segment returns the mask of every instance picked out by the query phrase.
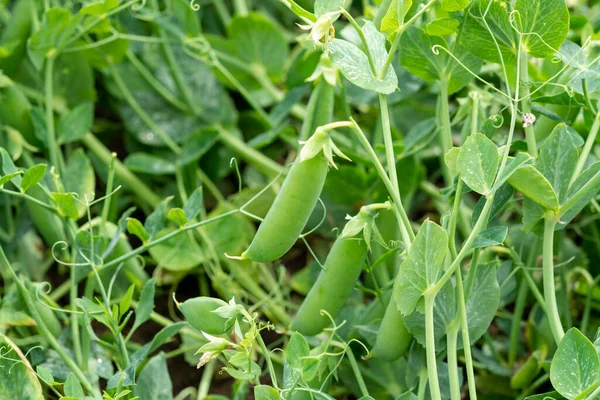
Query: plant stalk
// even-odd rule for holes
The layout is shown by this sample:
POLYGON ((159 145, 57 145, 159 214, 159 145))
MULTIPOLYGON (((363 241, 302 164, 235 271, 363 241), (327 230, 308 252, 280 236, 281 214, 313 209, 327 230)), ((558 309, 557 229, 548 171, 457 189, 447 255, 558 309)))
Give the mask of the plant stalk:
POLYGON ((560 343, 565 333, 561 323, 557 304, 555 288, 553 252, 554 250, 554 230, 558 220, 557 216, 549 211, 545 218, 544 224, 543 247, 543 274, 544 296, 546 307, 546 313, 553 336, 557 345, 560 343))

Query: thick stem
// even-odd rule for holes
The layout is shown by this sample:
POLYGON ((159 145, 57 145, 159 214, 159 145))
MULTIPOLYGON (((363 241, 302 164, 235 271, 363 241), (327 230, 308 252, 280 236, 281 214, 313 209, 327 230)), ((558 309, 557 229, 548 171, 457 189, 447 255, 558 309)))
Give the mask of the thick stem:
POLYGON ((461 400, 459 375, 457 351, 458 324, 454 323, 447 333, 447 355, 449 383, 450 387, 451 400, 461 400))
POLYGON ((553 336, 557 345, 560 343, 564 335, 564 330, 561 323, 556 298, 554 275, 553 249, 554 243, 554 230, 558 220, 557 216, 549 212, 545 218, 543 242, 543 273, 544 295, 547 316, 553 336))
POLYGON ((463 286, 462 273, 460 266, 456 269, 456 276, 457 284, 456 288, 458 296, 459 306, 459 317, 460 321, 464 352, 470 400, 477 400, 477 394, 473 362, 471 351, 471 347, 469 329, 466 306, 466 299, 463 286))
POLYGON ((441 150, 440 159, 440 163, 446 186, 451 186, 454 180, 454 176, 452 172, 445 162, 444 156, 453 146, 452 134, 450 118, 449 103, 449 95, 448 90, 449 84, 447 78, 443 78, 440 82, 441 93, 439 98, 438 117, 438 122, 440 126, 440 132, 439 141, 441 150))
POLYGON ((435 345, 434 318, 434 304, 435 296, 427 293, 424 297, 425 303, 425 322, 426 344, 427 366, 429 381, 430 392, 432 400, 442 400, 441 395, 437 369, 437 363, 435 345))
MULTIPOLYGON (((531 100, 529 96, 530 94, 528 68, 528 55, 523 51, 521 51, 519 68, 520 72, 520 80, 524 83, 517 82, 520 87, 523 99, 521 102, 521 109, 523 113, 531 113, 531 100)), ((528 151, 532 157, 537 158, 537 146, 535 134, 533 126, 524 127, 528 149, 528 151)))
POLYGON ((57 170, 61 176, 64 169, 64 162, 62 159, 57 141, 54 123, 53 94, 53 79, 54 73, 55 57, 51 56, 46 59, 45 76, 45 119, 48 138, 47 137, 50 162, 57 170))

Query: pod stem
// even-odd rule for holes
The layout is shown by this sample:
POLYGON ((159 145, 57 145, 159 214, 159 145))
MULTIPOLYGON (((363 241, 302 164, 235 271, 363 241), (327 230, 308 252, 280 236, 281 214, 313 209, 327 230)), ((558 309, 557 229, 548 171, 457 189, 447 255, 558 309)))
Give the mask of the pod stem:
POLYGON ((433 400, 442 400, 440 389, 440 386, 438 377, 437 364, 435 345, 434 318, 434 307, 435 295, 429 294, 430 293, 424 295, 425 305, 425 321, 426 343, 427 369, 429 380, 430 393, 433 400))
POLYGON ((544 296, 548 321, 556 344, 560 343, 565 333, 560 320, 556 297, 554 277, 554 264, 553 260, 554 240, 554 230, 558 220, 557 216, 550 211, 545 218, 544 225, 543 248, 543 276, 544 296))

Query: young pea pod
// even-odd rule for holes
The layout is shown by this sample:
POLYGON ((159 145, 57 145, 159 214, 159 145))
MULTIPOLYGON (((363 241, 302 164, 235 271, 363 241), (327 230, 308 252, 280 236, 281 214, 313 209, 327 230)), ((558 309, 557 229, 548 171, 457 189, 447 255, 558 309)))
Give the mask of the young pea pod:
POLYGON ((305 335, 316 335, 332 323, 329 317, 321 314, 321 310, 326 311, 333 319, 337 316, 348 299, 363 268, 370 242, 372 233, 376 231, 374 220, 377 215, 375 211, 377 205, 363 207, 359 213, 348 222, 341 235, 335 242, 325 262, 324 267, 312 288, 303 302, 292 324, 292 328, 305 335))
POLYGON ((225 318, 214 312, 214 311, 229 304, 220 299, 209 297, 196 297, 177 304, 178 307, 181 311, 186 319, 194 328, 212 335, 219 335, 227 332, 232 328, 235 321, 234 319, 225 318))
MULTIPOLYGON (((30 201, 27 201, 26 204, 31 220, 48 246, 52 246, 58 242, 67 242, 62 219, 51 211, 41 206, 30 201)), ((38 200, 48 202, 48 197, 44 194, 43 190, 36 186, 34 186, 28 190, 27 194, 38 200)))
POLYGON ((324 185, 329 164, 335 166, 332 159, 333 151, 339 156, 346 158, 333 143, 323 127, 317 129, 315 133, 305 144, 301 151, 300 155, 293 164, 273 204, 259 228, 249 248, 242 254, 241 258, 259 262, 270 262, 279 258, 288 252, 301 234, 313 211, 318 200, 324 185))
POLYGON ((392 297, 389 302, 387 307, 379 329, 374 347, 371 352, 374 357, 383 359, 387 361, 394 361, 401 357, 408 349, 412 341, 412 336, 408 331, 404 322, 404 317, 397 307, 396 303, 392 297))

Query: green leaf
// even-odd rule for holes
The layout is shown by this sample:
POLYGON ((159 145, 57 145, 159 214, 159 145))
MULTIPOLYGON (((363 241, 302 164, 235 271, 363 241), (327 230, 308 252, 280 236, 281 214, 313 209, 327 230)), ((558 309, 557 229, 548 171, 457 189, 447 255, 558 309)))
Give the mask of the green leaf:
POLYGON ((52 192, 51 196, 56 207, 60 215, 66 217, 73 219, 78 219, 78 212, 73 193, 62 193, 52 192))
POLYGON ((502 173, 495 182, 493 190, 497 190, 501 186, 505 184, 508 179, 513 175, 516 170, 520 168, 526 163, 533 158, 527 153, 520 152, 513 158, 509 158, 509 161, 502 173))
POLYGON ((471 0, 442 0, 442 8, 446 11, 450 12, 454 12, 462 10, 466 8, 470 1, 471 0))
POLYGON ((577 328, 571 328, 562 339, 552 360, 550 371, 550 379, 554 388, 563 396, 569 399, 573 399, 583 392, 597 380, 600 370, 600 360, 593 344, 577 328))
POLYGON ((46 121, 45 116, 41 108, 37 107, 32 107, 30 110, 30 117, 34 130, 35 137, 42 143, 47 146, 48 140, 48 135, 46 121))
MULTIPOLYGON (((575 218, 592 199, 596 197, 600 188, 600 183, 596 187, 589 190, 587 195, 582 198, 568 210, 561 210, 563 213, 560 218, 561 224, 558 226, 564 227, 575 218)), ((579 176, 573 183, 569 189, 567 195, 567 200, 579 192, 596 174, 600 173, 600 162, 596 162, 583 172, 579 176)))
POLYGON ((263 70, 271 78, 277 81, 282 78, 288 57, 288 44, 280 29, 270 20, 257 13, 250 13, 244 16, 240 15, 235 15, 229 24, 227 28, 228 35, 232 40, 241 59, 254 69, 258 68, 263 70))
POLYGON ((390 32, 397 31, 401 26, 405 18, 413 3, 412 0, 392 0, 388 9, 384 17, 381 22, 381 32, 390 32))
POLYGON ((142 224, 138 219, 134 218, 127 218, 127 231, 131 234, 137 237, 145 244, 149 239, 149 235, 142 224))
POLYGON ((0 376, 0 398, 4 399, 25 400, 42 400, 46 397, 43 394, 42 387, 28 360, 18 347, 7 337, 0 333, 0 346, 3 350, 3 355, 20 361, 17 363, 11 363, 7 365, 6 361, 3 360, 4 368, 0 376), (7 372, 10 367, 10 373, 7 372))
POLYGON ((89 3, 82 7, 80 11, 81 14, 84 14, 100 16, 105 13, 117 7, 118 5, 118 0, 97 0, 89 3))
POLYGON ((93 103, 89 102, 85 102, 72 109, 60 118, 58 129, 58 141, 63 144, 75 142, 80 140, 92 129, 94 114, 93 103))
POLYGON ((280 400, 279 392, 274 388, 270 386, 264 385, 257 385, 254 389, 254 398, 257 400, 280 400))
POLYGON ((70 373, 67 378, 64 385, 64 392, 67 397, 79 398, 83 397, 84 393, 83 394, 83 389, 80 383, 73 373, 70 373))
POLYGON ((448 237, 445 231, 438 225, 430 221, 426 221, 421 227, 413 243, 407 258, 402 264, 399 272, 397 276, 397 281, 394 286, 393 298, 401 312, 406 315, 411 314, 422 298, 423 293, 430 287, 436 283, 441 276, 443 272, 442 264, 446 254, 448 243, 448 237))
MULTIPOLYGON (((340 39, 334 39, 329 45, 331 61, 351 83, 361 88, 378 92, 384 94, 390 94, 394 92, 398 85, 397 77, 393 68, 389 68, 384 79, 380 79, 375 76, 371 68, 367 55, 356 46, 350 42, 340 39)), ((381 69, 381 38, 383 38, 383 43, 385 46, 385 39, 382 34, 377 35, 369 28, 373 23, 368 23, 364 25, 366 29, 365 36, 368 32, 371 38, 371 43, 378 43, 374 45, 372 51, 375 50, 378 55, 374 57, 375 67, 381 69)))
POLYGON ((128 155, 124 162, 124 163, 131 171, 153 175, 174 175, 176 169, 173 162, 163 157, 157 155, 140 152, 136 152, 128 155))
POLYGON ((516 33, 510 23, 508 9, 509 6, 505 0, 474 0, 466 15, 461 32, 461 42, 470 52, 487 61, 498 63, 502 61, 507 64, 516 64, 517 58, 517 40, 516 33))
MULTIPOLYGON (((150 248, 149 250, 150 254, 156 261, 159 265, 169 271, 187 271, 196 267, 207 260, 203 250, 188 232, 174 236, 167 240, 150 248)), ((168 228, 160 232, 156 237, 157 239, 173 232, 174 228, 168 228)))
POLYGON ((78 14, 73 18, 70 12, 63 8, 52 8, 46 12, 39 28, 31 37, 28 42, 28 53, 32 62, 37 69, 41 69, 45 57, 57 55, 60 49, 75 32, 83 16, 82 14, 78 14))
MULTIPOLYGON (((489 328, 497 312, 500 300, 500 286, 497 279, 498 261, 495 260, 488 263, 478 266, 475 277, 473 286, 469 294, 466 306, 468 323, 469 337, 472 345, 479 340, 489 328)), ((459 335, 459 348, 462 348, 462 335, 459 335)))
POLYGON ((80 147, 72 153, 67 162, 66 168, 63 175, 63 182, 66 190, 70 192, 76 193, 80 202, 75 203, 79 218, 86 214, 86 196, 89 203, 94 200, 96 185, 95 173, 90 160, 80 147))
POLYGON ((24 173, 23 171, 17 171, 0 177, 0 187, 2 187, 7 183, 18 177, 24 173))
POLYGON ((2 157, 2 171, 4 175, 0 181, 2 181, 1 185, 11 181, 16 188, 20 190, 22 178, 20 176, 24 171, 18 171, 9 153, 4 148, 0 147, 0 153, 2 157))
POLYGON ((141 372, 136 382, 137 393, 140 399, 151 400, 173 400, 173 389, 167 364, 167 360, 164 353, 162 352, 150 359, 141 372))
POLYGON ((219 135, 217 130, 213 128, 205 128, 207 129, 202 129, 186 138, 182 144, 181 152, 178 156, 176 163, 180 166, 183 166, 196 161, 206 154, 218 140, 219 135))
POLYGON ((335 12, 340 10, 340 8, 344 6, 345 0, 315 0, 314 5, 314 12, 317 18, 327 13, 331 12, 335 12))
MULTIPOLYGON (((219 254, 238 254, 245 250, 250 243, 254 235, 255 231, 254 227, 241 213, 237 213, 225 217, 205 226, 205 231, 208 236, 212 238, 215 251, 219 254)), ((233 206, 228 203, 220 203, 207 217, 212 218, 232 210, 233 206)))
POLYGON ((187 202, 183 207, 183 211, 187 220, 191 221, 195 219, 201 211, 204 206, 203 201, 203 187, 198 187, 189 197, 187 202))
POLYGON ((462 149, 458 147, 454 147, 448 151, 444 156, 444 160, 446 164, 451 170, 456 171, 457 171, 457 160, 461 150, 462 149))
MULTIPOLYGON (((490 221, 492 220, 501 213, 512 198, 514 194, 514 188, 508 184, 503 184, 500 188, 496 190, 493 201, 492 206, 489 212, 488 219, 490 221)), ((487 198, 485 197, 481 197, 474 208, 471 220, 473 225, 476 223, 485 205, 487 198)))
POLYGON ((135 288, 135 284, 132 284, 125 293, 122 298, 119 304, 119 314, 122 318, 125 314, 130 308, 135 288))
POLYGON ((434 20, 433 20, 426 25, 426 31, 428 35, 435 36, 447 36, 452 34, 456 32, 459 26, 459 21, 454 19, 448 18, 439 18, 434 20))
POLYGON ((566 125, 561 123, 556 126, 550 135, 539 149, 539 155, 535 164, 538 170, 548 179, 557 195, 559 203, 563 204, 566 199, 569 184, 578 160, 578 151, 567 129, 566 125))
POLYGON ((39 377, 45 382, 50 385, 54 382, 54 378, 50 371, 46 368, 40 365, 36 366, 36 371, 39 377))
POLYGON ((302 370, 304 361, 303 358, 309 356, 310 348, 305 338, 299 332, 295 332, 291 337, 288 343, 287 347, 285 351, 285 359, 290 367, 290 368, 295 369, 302 370))
POLYGON ((149 240, 152 240, 164 227, 166 222, 167 210, 168 203, 172 200, 173 196, 171 196, 164 199, 154 211, 147 217, 144 224, 144 228, 149 236, 149 240))
POLYGON ((134 324, 132 329, 136 329, 142 324, 150 319, 151 314, 154 308, 154 302, 155 290, 156 278, 151 278, 145 282, 141 290, 138 306, 136 309, 135 316, 134 324))
POLYGON ((536 203, 541 205, 548 209, 554 210, 558 209, 558 199, 550 183, 543 174, 532 165, 518 168, 508 180, 509 184, 524 195, 536 203))
MULTIPOLYGON (((423 29, 414 26, 407 29, 403 34, 400 40, 400 63, 412 74, 428 82, 444 79, 448 81, 449 93, 454 93, 470 82, 474 78, 466 70, 443 50, 435 49, 438 54, 434 53, 434 47, 440 46, 448 49, 448 43, 441 37, 428 35, 423 29)), ((452 51, 458 59, 472 71, 477 72, 481 66, 481 60, 465 51, 461 41, 453 46, 452 51)))
POLYGON ((508 226, 495 226, 487 229, 479 234, 474 240, 471 248, 483 248, 498 245, 502 245, 506 238, 508 231, 508 226))
POLYGON ((517 23, 521 26, 522 32, 528 34, 523 36, 523 45, 529 55, 533 57, 544 58, 553 56, 564 42, 569 31, 569 11, 565 0, 517 0, 515 4, 515 9, 518 13, 517 23))
POLYGON ((43 177, 46 171, 46 164, 38 164, 26 170, 22 177, 21 188, 22 193, 25 193, 29 189, 37 184, 43 177))
POLYGON ((486 195, 490 192, 495 179, 499 163, 498 148, 491 140, 481 133, 477 133, 468 137, 461 149, 456 161, 456 167, 462 180, 472 189, 479 194, 486 195))
POLYGON ((177 224, 180 228, 184 226, 188 221, 185 214, 183 209, 179 208, 173 208, 171 209, 170 209, 167 215, 167 219, 177 224))

